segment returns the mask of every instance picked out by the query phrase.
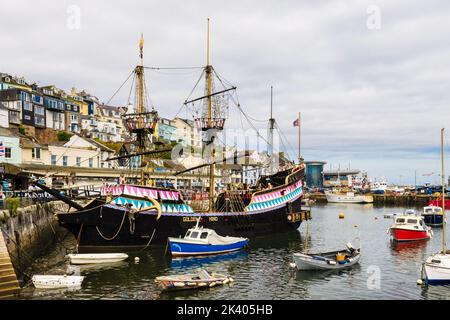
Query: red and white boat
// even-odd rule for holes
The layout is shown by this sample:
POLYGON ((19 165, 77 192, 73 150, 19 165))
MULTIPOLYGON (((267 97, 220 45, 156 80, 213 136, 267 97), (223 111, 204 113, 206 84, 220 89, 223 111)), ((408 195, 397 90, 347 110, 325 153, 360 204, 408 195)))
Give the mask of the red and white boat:
POLYGON ((393 225, 389 228, 392 238, 396 241, 409 241, 424 240, 432 238, 432 233, 431 228, 427 226, 424 222, 423 217, 417 215, 405 214, 395 217, 395 221, 393 225))

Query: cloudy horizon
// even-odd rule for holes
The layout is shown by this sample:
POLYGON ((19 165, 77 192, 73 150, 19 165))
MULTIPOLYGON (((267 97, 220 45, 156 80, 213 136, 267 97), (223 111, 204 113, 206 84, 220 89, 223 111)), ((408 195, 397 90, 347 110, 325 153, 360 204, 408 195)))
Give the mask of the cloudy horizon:
MULTIPOLYGON (((270 86, 274 86, 274 115, 289 143, 287 150, 293 159, 297 153, 297 129, 292 124, 298 113, 302 113, 302 154, 305 160, 323 160, 328 162, 325 168, 359 168, 373 177, 386 177, 389 182, 414 184, 415 172, 419 183, 440 181, 440 129, 448 124, 450 109, 446 106, 450 100, 450 45, 447 40, 450 33, 450 2, 441 0, 429 2, 415 1, 242 1, 233 4, 214 1, 191 1, 187 4, 175 1, 128 1, 122 4, 105 1, 45 1, 33 2, 0 0, 0 40, 2 47, 0 57, 0 71, 25 78, 40 85, 53 84, 62 89, 85 89, 106 103, 129 74, 138 61, 137 47, 141 32, 145 39, 145 65, 159 67, 204 66, 206 58, 206 18, 211 17, 211 62, 217 72, 236 86, 240 104, 248 115, 258 120, 254 124, 263 131, 270 112, 270 86), (79 9, 79 21, 73 17, 79 9)), ((146 70, 146 78, 151 101, 162 116, 171 118, 177 114, 201 72, 197 69, 183 70, 146 70)), ((129 93, 129 86, 119 92, 110 103, 115 106, 126 103, 129 93)), ((241 119, 231 105, 229 125, 236 128, 242 127, 241 119)))

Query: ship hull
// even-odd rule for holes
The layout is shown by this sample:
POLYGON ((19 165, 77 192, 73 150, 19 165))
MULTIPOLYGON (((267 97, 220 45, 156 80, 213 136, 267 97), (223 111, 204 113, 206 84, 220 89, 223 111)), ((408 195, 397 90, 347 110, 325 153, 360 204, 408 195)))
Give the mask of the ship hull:
POLYGON ((163 214, 157 220, 157 213, 152 211, 133 214, 124 208, 108 205, 103 205, 81 212, 57 214, 58 222, 64 227, 71 231, 76 238, 79 248, 89 251, 96 249, 103 250, 120 247, 129 249, 140 248, 156 244, 167 244, 168 237, 175 237, 184 236, 188 229, 195 225, 199 217, 201 217, 201 225, 207 228, 214 229, 219 235, 252 238, 269 234, 287 232, 298 229, 302 221, 310 218, 310 213, 306 211, 301 212, 301 197, 292 202, 292 212, 289 212, 286 205, 269 211, 249 214, 241 213, 208 213, 186 214, 163 214))

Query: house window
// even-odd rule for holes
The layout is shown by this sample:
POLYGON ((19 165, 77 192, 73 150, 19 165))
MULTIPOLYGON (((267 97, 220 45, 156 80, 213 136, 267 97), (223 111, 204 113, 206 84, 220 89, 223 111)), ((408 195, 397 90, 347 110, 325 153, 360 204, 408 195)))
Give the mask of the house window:
POLYGON ((32 148, 32 158, 35 159, 40 159, 40 148, 32 148))
POLYGON ((89 167, 92 168, 93 166, 93 160, 91 157, 89 160, 89 167))
POLYGON ((68 158, 67 156, 63 156, 63 166, 67 166, 68 158))
POLYGON ((56 155, 51 155, 51 163, 52 165, 56 165, 56 155))
POLYGON ((10 147, 5 147, 5 158, 10 159, 12 158, 11 149, 10 147))
POLYGON ((76 166, 80 167, 81 165, 81 157, 76 157, 76 166))
POLYGON ((33 111, 33 107, 31 103, 27 101, 24 101, 23 105, 23 109, 29 111, 33 111))
POLYGON ((45 109, 43 107, 39 106, 35 106, 34 110, 35 114, 36 114, 44 116, 45 114, 45 109))

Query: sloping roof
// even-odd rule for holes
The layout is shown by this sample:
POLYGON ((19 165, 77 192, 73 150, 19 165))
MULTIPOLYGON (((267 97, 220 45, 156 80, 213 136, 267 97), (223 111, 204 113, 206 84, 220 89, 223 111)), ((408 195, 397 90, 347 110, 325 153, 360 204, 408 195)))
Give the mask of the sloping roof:
POLYGON ((86 140, 100 148, 102 151, 113 152, 114 152, 114 150, 91 138, 85 138, 86 140))
POLYGON ((22 148, 47 148, 43 146, 36 142, 31 140, 32 139, 22 137, 21 139, 20 137, 20 144, 22 148))

